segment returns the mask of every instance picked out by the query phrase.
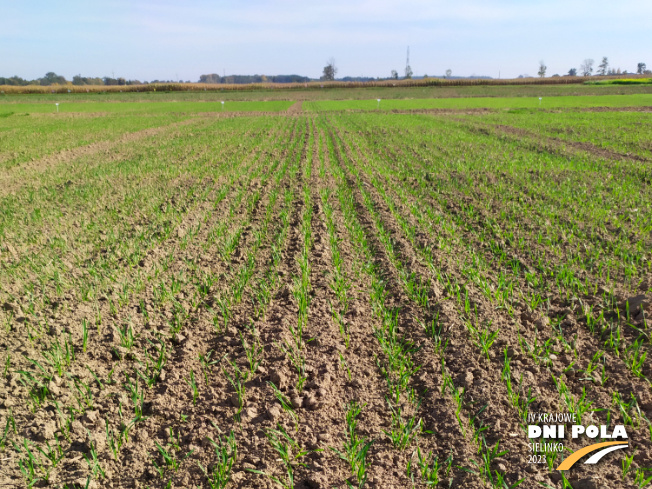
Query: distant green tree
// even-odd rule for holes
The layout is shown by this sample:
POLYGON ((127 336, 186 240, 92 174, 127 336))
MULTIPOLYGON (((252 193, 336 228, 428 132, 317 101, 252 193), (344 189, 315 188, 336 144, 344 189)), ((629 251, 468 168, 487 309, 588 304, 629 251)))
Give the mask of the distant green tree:
POLYGON ((577 69, 575 68, 571 68, 568 72, 568 76, 577 76, 577 69))
POLYGON ((547 69, 547 67, 542 59, 539 64, 538 76, 542 78, 545 77, 547 69))
POLYGON ((391 77, 392 79, 396 79, 397 81, 398 77, 398 73, 397 70, 391 70, 391 77))
POLYGON ((62 76, 60 76, 53 72, 47 72, 45 76, 39 79, 39 83, 43 86, 47 86, 57 84, 66 84, 67 80, 62 76))
POLYGON ((646 71, 647 70, 646 63, 642 62, 639 62, 637 65, 637 74, 644 74, 646 71))
POLYGON ((200 75, 199 82, 200 83, 212 84, 216 84, 220 83, 220 76, 217 74, 202 74, 204 75, 200 75))
POLYGON ((333 56, 327 61, 327 65, 323 69, 323 74, 321 79, 327 81, 331 81, 335 80, 335 77, 337 73, 337 70, 333 56))
POLYGON ((608 59, 607 57, 603 57, 601 62, 599 66, 598 67, 597 75, 604 76, 608 74, 608 65, 609 67, 608 59))

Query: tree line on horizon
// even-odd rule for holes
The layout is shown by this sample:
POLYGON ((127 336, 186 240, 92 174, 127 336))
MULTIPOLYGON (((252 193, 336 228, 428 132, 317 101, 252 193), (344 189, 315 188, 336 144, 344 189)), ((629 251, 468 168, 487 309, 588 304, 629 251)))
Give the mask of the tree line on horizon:
MULTIPOLYGON (((316 79, 294 74, 269 76, 263 75, 233 75, 221 76, 215 73, 209 74, 202 74, 197 82, 178 80, 154 80, 150 81, 130 80, 120 77, 85 77, 77 74, 69 81, 65 77, 49 71, 43 77, 32 80, 25 79, 19 76, 5 77, 0 77, 0 85, 19 86, 37 85, 44 86, 61 85, 88 86, 121 86, 166 83, 235 84, 274 83, 286 84, 291 83, 305 83, 316 81, 368 82, 369 81, 399 79, 397 70, 391 70, 390 76, 385 78, 364 76, 335 78, 338 70, 332 57, 326 65, 320 78, 316 79)), ((575 68, 571 68, 565 76, 592 76, 594 61, 586 58, 581 65, 579 71, 575 68)), ((608 58, 604 56, 595 76, 628 74, 627 70, 609 68, 608 58)), ((452 76, 452 71, 447 69, 443 78, 493 79, 489 76, 472 76, 466 77, 452 76)), ((652 71, 647 69, 646 63, 640 62, 637 66, 636 74, 652 74, 652 71)), ((540 60, 538 76, 542 78, 546 76, 547 68, 544 62, 540 60)), ((405 78, 411 79, 413 75, 411 68, 407 65, 405 78)), ((428 78, 427 73, 422 76, 413 78, 428 78)), ((518 78, 525 77, 521 74, 518 78)))
MULTIPOLYGON (((647 75, 652 74, 652 71, 647 69, 647 65, 643 62, 638 62, 636 72, 627 73, 629 71, 618 68, 611 67, 609 63, 608 57, 604 56, 601 62, 598 66, 595 76, 611 76, 625 74, 630 74, 647 75)), ((585 77, 593 76, 594 65, 595 61, 593 59, 587 58, 581 63, 579 73, 577 68, 570 68, 568 72, 565 76, 578 76, 578 73, 585 77)), ((539 64, 538 76, 542 78, 546 76, 547 67, 542 59, 539 64)), ((557 73, 553 77, 559 76, 557 73)))

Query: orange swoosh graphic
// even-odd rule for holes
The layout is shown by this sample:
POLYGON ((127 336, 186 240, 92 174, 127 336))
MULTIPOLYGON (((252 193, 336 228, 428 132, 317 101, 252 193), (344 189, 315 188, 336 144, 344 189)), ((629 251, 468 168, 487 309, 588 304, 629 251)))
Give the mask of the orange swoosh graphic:
POLYGON ((603 442, 601 443, 593 444, 583 448, 575 452, 570 456, 563 461, 555 470, 568 470, 581 458, 589 453, 605 447, 616 445, 628 445, 628 442, 603 442))

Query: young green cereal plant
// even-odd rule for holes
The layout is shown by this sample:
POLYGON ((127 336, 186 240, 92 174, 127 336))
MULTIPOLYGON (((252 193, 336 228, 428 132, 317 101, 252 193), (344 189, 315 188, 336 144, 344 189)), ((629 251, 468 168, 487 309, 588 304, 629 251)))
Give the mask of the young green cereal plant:
POLYGON ((88 336, 88 323, 86 319, 82 319, 82 349, 83 353, 86 353, 88 336))
POLYGON ((246 400, 246 389, 245 384, 248 379, 249 373, 245 371, 242 371, 234 361, 228 361, 233 370, 233 374, 231 375, 226 368, 223 368, 223 372, 225 376, 234 389, 238 404, 235 416, 236 420, 240 421, 240 416, 246 400))
POLYGON ((268 384, 272 389, 275 396, 281 405, 284 410, 291 416, 295 424, 295 427, 298 432, 298 417, 290 400, 273 382, 268 382, 268 384))
MULTIPOLYGON (((551 374, 553 381, 569 410, 577 415, 577 420, 582 420, 582 415, 590 410, 591 410, 592 401, 586 400, 586 388, 582 387, 582 395, 577 401, 574 397, 564 382, 561 378, 555 378, 554 374, 551 374)), ((594 412, 601 411, 604 409, 594 409, 594 412)))
POLYGON ((134 406, 134 412, 136 419, 140 420, 143 416, 144 408, 144 389, 141 388, 139 384, 138 377, 135 377, 135 382, 132 382, 131 378, 125 373, 126 381, 123 385, 130 395, 132 402, 134 406))
POLYGON ((65 457, 65 453, 59 442, 59 438, 55 435, 54 447, 51 447, 49 441, 46 441, 46 447, 37 447, 37 450, 51 463, 53 468, 56 468, 60 461, 65 457))
POLYGON ((191 388, 193 401, 193 405, 196 405, 199 396, 199 392, 197 384, 195 379, 194 372, 191 368, 189 375, 189 379, 185 379, 186 382, 189 386, 191 388))
POLYGON ((100 389, 100 390, 104 390, 104 385, 100 379, 91 368, 87 365, 86 366, 86 370, 88 370, 95 380, 100 389))
POLYGON ((95 441, 91 437, 88 431, 89 441, 89 450, 90 458, 84 453, 84 457, 91 471, 91 476, 96 479, 99 478, 105 478, 106 476, 104 471, 99 462, 95 441))
POLYGON ((128 430, 126 426, 124 430, 118 430, 117 433, 111 428, 110 429, 108 419, 105 419, 106 436, 109 447, 110 448, 115 460, 118 460, 119 454, 121 448, 128 440, 128 430))
POLYGON ((120 337, 120 345, 125 348, 130 352, 132 348, 136 339, 134 335, 133 328, 128 324, 122 328, 118 327, 117 329, 120 337))
POLYGON ((424 484, 428 486, 436 486, 440 483, 439 474, 440 469, 438 457, 432 455, 434 454, 430 450, 427 455, 423 454, 418 446, 409 461, 407 467, 407 475, 415 485, 414 475, 416 471, 412 469, 413 464, 413 460, 416 454, 418 471, 424 484))
POLYGON ((24 438, 22 446, 16 443, 12 442, 14 448, 18 454, 23 455, 24 453, 24 458, 22 457, 18 458, 18 467, 25 480, 27 487, 31 488, 37 483, 42 480, 48 482, 50 474, 49 470, 43 463, 34 453, 30 447, 30 442, 24 438))
POLYGON ((212 372, 212 367, 220 363, 222 359, 218 360, 210 360, 214 352, 212 349, 205 354, 200 353, 198 358, 205 378, 206 385, 209 385, 209 377, 212 372))
POLYGON ((231 305, 229 299, 221 296, 217 298, 217 302, 220 308, 222 315, 223 325, 220 330, 218 323, 214 318, 214 323, 216 328, 216 332, 219 334, 225 331, 228 327, 230 315, 230 307, 231 305))
MULTIPOLYGON (((374 440, 369 441, 357 434, 357 421, 362 409, 367 404, 359 405, 357 401, 352 401, 348 404, 346 416, 346 431, 343 452, 331 447, 331 450, 338 454, 341 458, 349 463, 352 472, 358 483, 357 487, 362 488, 366 482, 367 478, 368 462, 366 458, 367 454, 374 440)), ((347 481, 348 487, 354 487, 351 483, 347 481)))
POLYGON ((217 461, 213 464, 212 471, 210 471, 204 467, 198 462, 199 467, 206 477, 209 485, 211 489, 222 489, 226 488, 231 478, 231 474, 232 468, 237 459, 237 444, 235 438, 235 434, 232 430, 224 442, 219 435, 217 442, 208 437, 208 440, 214 448, 217 456, 217 461))
POLYGON ((290 362, 295 368, 299 377, 296 386, 298 392, 301 393, 303 390, 303 386, 307 379, 306 367, 305 362, 305 358, 301 350, 296 343, 294 344, 284 339, 282 345, 278 345, 279 349, 285 353, 290 362))
POLYGON ((11 354, 7 349, 7 357, 5 361, 3 376, 6 378, 8 374, 8 372, 11 366, 11 354))
POLYGON ((648 486, 652 481, 652 475, 645 479, 646 472, 652 472, 652 468, 638 468, 635 473, 635 483, 639 489, 643 489, 643 488, 648 486))
POLYGON ((425 430, 421 419, 417 420, 415 416, 410 417, 406 422, 403 418, 400 405, 394 408, 388 399, 388 405, 392 415, 392 428, 390 431, 382 430, 390 439, 395 448, 399 450, 404 450, 423 433, 431 434, 431 431, 425 430))
POLYGON ((630 472, 632 463, 634 458, 636 454, 636 449, 634 449, 633 453, 629 456, 625 455, 624 458, 621 463, 622 467, 622 480, 624 480, 629 472, 630 472))
POLYGON ((253 340, 250 344, 247 342, 241 332, 239 332, 240 339, 248 361, 250 373, 254 375, 263 359, 263 352, 264 350, 256 334, 252 334, 253 340))
POLYGON ((7 414, 7 418, 3 432, 2 437, 0 437, 0 451, 4 451, 5 446, 6 446, 9 434, 10 427, 14 427, 13 428, 14 433, 16 433, 16 426, 14 416, 10 409, 7 414))
POLYGON ((339 353, 340 365, 341 368, 347 373, 347 377, 350 382, 352 377, 350 369, 342 353, 339 353))
POLYGON ((80 411, 84 412, 88 409, 93 409, 94 405, 94 396, 91 387, 81 379, 68 373, 67 376, 73 381, 68 383, 70 390, 76 393, 75 398, 78 404, 80 411))
POLYGON ((246 469, 251 472, 266 476, 286 489, 290 489, 294 488, 294 473, 297 467, 307 467, 307 465, 299 460, 310 453, 310 452, 301 448, 297 442, 291 438, 281 425, 278 423, 276 429, 270 428, 264 431, 269 443, 279 455, 280 459, 284 466, 286 474, 286 481, 280 479, 270 474, 254 469, 246 469))

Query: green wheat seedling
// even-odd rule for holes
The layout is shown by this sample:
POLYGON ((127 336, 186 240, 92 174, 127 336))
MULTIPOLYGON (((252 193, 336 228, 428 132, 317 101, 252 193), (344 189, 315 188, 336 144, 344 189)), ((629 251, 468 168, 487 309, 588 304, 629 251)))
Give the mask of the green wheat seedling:
POLYGON ((27 439, 23 439, 23 443, 22 446, 12 442, 15 450, 21 457, 18 460, 18 467, 25 480, 27 487, 31 488, 37 483, 42 480, 46 482, 49 480, 50 475, 50 471, 41 460, 34 452, 30 446, 31 444, 27 439))
POLYGON ((351 372, 346 360, 342 354, 343 353, 339 353, 340 365, 341 368, 347 373, 347 377, 350 382, 351 380, 351 372))
POLYGON ((132 348, 136 339, 134 335, 133 328, 129 325, 125 325, 124 328, 117 327, 120 338, 120 345, 125 348, 130 352, 132 348))
POLYGON ((635 483, 639 489, 643 489, 644 487, 648 487, 649 484, 652 483, 652 475, 645 479, 646 472, 652 472, 652 469, 648 468, 637 468, 635 475, 635 483))
POLYGON ((199 396, 199 392, 197 384, 195 379, 194 372, 191 368, 189 375, 189 379, 184 379, 191 389, 193 402, 193 405, 196 405, 199 396))
MULTIPOLYGON (((582 420, 582 415, 590 410, 591 410, 592 401, 586 400, 586 389, 582 387, 582 395, 577 401, 561 378, 555 378, 553 374, 551 374, 553 381, 555 384, 559 393, 570 411, 576 414, 578 420, 582 420)), ((594 409, 594 413, 603 409, 594 409)))
POLYGON ((47 386, 51 379, 49 376, 38 377, 27 371, 20 370, 15 372, 20 375, 19 382, 28 389, 28 394, 31 401, 33 411, 36 411, 46 399, 50 392, 47 386))
POLYGON ((299 460, 310 453, 310 452, 301 448, 297 442, 291 438, 281 425, 277 424, 276 430, 271 428, 264 431, 269 443, 278 454, 286 472, 286 480, 282 480, 270 474, 254 469, 246 469, 250 472, 266 476, 286 489, 290 489, 294 488, 294 473, 297 467, 307 467, 307 465, 299 460))
MULTIPOLYGON (((136 374, 144 381, 146 386, 150 388, 158 382, 163 369, 167 362, 167 357, 166 353, 167 347, 163 341, 159 340, 161 346, 158 346, 150 340, 148 338, 148 341, 154 350, 155 354, 151 355, 147 349, 145 349, 146 360, 144 372, 139 369, 136 369, 136 374)), ((139 362, 142 367, 142 362, 139 362)))
POLYGON ((192 454, 194 450, 192 450, 185 455, 181 460, 177 460, 176 456, 173 450, 174 448, 168 450, 168 448, 161 445, 157 442, 155 442, 156 447, 163 460, 163 466, 159 466, 153 459, 152 462, 159 474, 163 477, 166 469, 175 472, 179 469, 180 463, 182 462, 192 454))
POLYGON ((216 327, 218 335, 219 334, 227 330, 229 322, 230 316, 230 305, 231 307, 230 301, 226 298, 222 297, 218 297, 217 302, 220 307, 220 310, 222 314, 222 319, 223 325, 221 329, 218 327, 218 323, 214 321, 216 327))
POLYGON ((71 435, 72 425, 75 419, 74 413, 74 409, 70 406, 68 408, 68 415, 66 416, 63 412, 59 403, 55 400, 53 402, 56 410, 59 417, 60 423, 60 429, 65 438, 70 442, 72 441, 71 435))
POLYGON ((48 363, 52 366, 59 376, 63 376, 65 369, 70 366, 75 357, 74 347, 70 338, 66 339, 62 345, 57 337, 55 339, 48 350, 43 352, 43 355, 48 363))
POLYGON ((189 313, 181 303, 174 301, 173 310, 173 317, 168 321, 170 329, 170 335, 172 339, 175 339, 177 334, 180 333, 189 315, 189 313))
MULTIPOLYGON (((361 410, 367 404, 359 405, 356 401, 352 401, 348 404, 346 416, 346 429, 344 445, 344 450, 341 452, 334 448, 330 448, 342 458, 349 463, 351 470, 357 481, 357 487, 362 488, 366 482, 367 478, 368 462, 366 458, 368 452, 374 442, 359 436, 356 429, 358 420, 361 410)), ((347 481, 348 487, 354 487, 351 483, 347 481)))
POLYGON ((637 428, 640 426, 641 419, 645 419, 645 418, 641 411, 636 398, 632 392, 630 395, 631 397, 629 402, 624 401, 619 392, 612 392, 612 403, 617 406, 625 424, 637 428), (634 414, 629 414, 634 410, 634 414))
POLYGON ((332 302, 329 300, 329 305, 331 313, 333 320, 337 325, 343 340, 346 348, 348 348, 350 343, 350 335, 347 329, 346 324, 344 320, 344 316, 343 312, 334 307, 332 302))
POLYGON ((436 313, 435 317, 428 323, 420 319, 418 320, 428 336, 432 339, 436 354, 442 355, 445 351, 450 340, 448 337, 444 343, 444 327, 439 318, 439 313, 436 313))
POLYGON ((109 426, 108 419, 105 419, 106 436, 107 442, 110 448, 115 460, 118 460, 121 448, 124 444, 128 442, 129 429, 132 425, 124 426, 116 432, 109 426))
POLYGON ((430 450, 426 456, 418 446, 408 461, 406 473, 415 485, 414 475, 416 471, 413 468, 413 460, 416 455, 418 472, 424 484, 428 486, 437 486, 440 480, 439 477, 440 466, 438 457, 432 455, 434 454, 430 450))
POLYGON ((7 352, 7 357, 5 361, 3 375, 6 378, 11 367, 11 354, 8 350, 7 352))
POLYGON ((261 344, 257 335, 252 335, 253 339, 250 345, 245 339, 240 331, 239 334, 243 348, 249 364, 249 369, 252 376, 256 372, 263 358, 263 352, 264 350, 261 344))
POLYGON ((272 389, 275 396, 281 405, 284 411, 286 411, 292 418, 295 424, 295 427, 298 432, 298 417, 290 400, 273 382, 268 382, 268 384, 272 389))
POLYGON ((88 337, 88 322, 85 318, 83 319, 82 320, 82 349, 83 353, 86 353, 88 337))
POLYGON ((104 390, 104 385, 100 379, 94 371, 87 365, 86 366, 86 370, 88 370, 88 371, 95 380, 95 381, 100 389, 100 390, 104 390))
POLYGON ((508 348, 505 346, 504 353, 504 366, 501 374, 501 378, 505 383, 505 384, 509 398, 513 406, 517 409, 523 425, 525 424, 530 404, 536 400, 536 396, 533 396, 531 392, 531 388, 525 393, 522 380, 522 374, 519 383, 519 390, 515 389, 512 383, 511 364, 510 366, 511 359, 508 355, 508 348))
POLYGON ((222 359, 218 360, 210 360, 214 352, 212 349, 205 354, 199 354, 198 360, 199 360, 202 370, 205 379, 206 385, 209 385, 209 378, 212 372, 213 366, 219 364, 222 359))
POLYGON ((388 405, 390 409, 392 417, 392 428, 390 431, 382 430, 390 439, 396 449, 403 450, 406 448, 423 433, 432 433, 424 429, 422 419, 417 420, 414 415, 407 420, 403 420, 402 411, 400 406, 393 407, 388 399, 388 405))
POLYGON ((465 324, 470 333, 474 338, 474 343, 482 352, 486 357, 489 362, 490 360, 489 351, 496 339, 498 335, 498 331, 490 332, 489 329, 491 325, 491 322, 485 323, 483 329, 481 330, 476 327, 468 320, 465 324))
POLYGON ((304 383, 307 379, 305 358, 302 352, 298 346, 284 339, 282 345, 277 345, 281 351, 285 354, 297 372, 299 378, 297 382, 296 387, 299 393, 302 392, 304 383))
POLYGON ((37 447, 37 450, 52 464, 52 468, 56 468, 60 461, 65 457, 65 453, 61 445, 57 436, 55 435, 54 447, 50 446, 49 441, 46 441, 46 447, 37 447))
POLYGON ((645 365, 645 361, 647 357, 647 352, 640 349, 643 343, 643 338, 641 338, 625 350, 626 363, 632 373, 638 377, 643 378, 644 376, 643 370, 645 365))
MULTIPOLYGON (((484 444, 484 449, 481 453, 481 463, 477 464, 475 461, 471 461, 479 467, 480 476, 488 483, 492 485, 492 487, 504 487, 504 476, 497 471, 493 472, 492 471, 491 467, 495 459, 507 454, 509 451, 499 451, 499 445, 500 441, 498 441, 492 448, 484 444)), ((510 488, 519 485, 522 481, 512 486, 506 486, 510 488)))
POLYGON ((100 465, 95 441, 91 437, 88 431, 87 432, 89 439, 89 453, 90 457, 85 454, 84 453, 84 457, 88 465, 91 472, 91 477, 95 479, 102 478, 107 478, 104 470, 100 465))
POLYGON ((633 452, 631 455, 625 455, 624 458, 621 463, 622 469, 621 476, 622 474, 622 480, 624 480, 629 472, 631 471, 631 466, 633 462, 637 450, 635 448, 633 452))
POLYGON ((227 438, 224 441, 219 435, 217 442, 208 437, 209 441, 214 448, 217 456, 217 461, 212 464, 212 470, 210 471, 204 467, 198 462, 199 467, 205 476, 211 489, 222 489, 226 488, 231 478, 231 474, 232 468, 237 459, 237 444, 235 438, 235 434, 232 430, 227 438))
POLYGON ((70 390, 74 392, 77 403, 81 412, 84 412, 88 409, 93 409, 94 405, 94 396, 90 386, 82 380, 67 373, 67 376, 73 381, 68 383, 70 390))
POLYGON ((137 376, 134 383, 131 379, 127 374, 125 374, 126 380, 124 384, 125 389, 127 390, 131 398, 134 408, 134 414, 139 421, 143 417, 144 407, 144 390, 140 386, 139 381, 137 376))
POLYGON ((10 428, 13 428, 14 434, 16 433, 16 428, 15 419, 10 409, 7 414, 7 417, 4 429, 2 435, 0 438, 0 451, 4 451, 7 444, 10 428))
POLYGON ((233 374, 231 375, 226 368, 223 368, 223 373, 234 389, 237 396, 238 404, 235 416, 236 420, 240 420, 240 415, 244 406, 246 398, 246 389, 245 384, 248 379, 249 373, 240 369, 234 361, 228 361, 233 370, 233 374))

